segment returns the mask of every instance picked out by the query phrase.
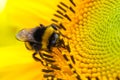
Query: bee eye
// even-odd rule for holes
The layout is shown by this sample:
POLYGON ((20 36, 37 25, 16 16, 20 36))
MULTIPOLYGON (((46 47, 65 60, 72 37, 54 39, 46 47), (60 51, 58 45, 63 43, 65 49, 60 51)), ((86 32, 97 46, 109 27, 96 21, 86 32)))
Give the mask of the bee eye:
POLYGON ((56 40, 56 39, 55 35, 52 39, 52 43, 55 44, 56 40))
POLYGON ((55 45, 58 38, 59 38, 58 34, 54 33, 53 33, 49 41, 49 44, 54 45, 55 45))

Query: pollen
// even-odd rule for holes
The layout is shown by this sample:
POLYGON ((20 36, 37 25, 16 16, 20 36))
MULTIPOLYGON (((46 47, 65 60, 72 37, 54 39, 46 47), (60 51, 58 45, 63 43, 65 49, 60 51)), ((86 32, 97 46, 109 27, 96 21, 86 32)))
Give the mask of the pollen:
MULTIPOLYGON (((77 76, 79 75, 81 79, 80 80, 86 80, 84 79, 91 80, 119 80, 120 78, 120 5, 120 1, 118 0, 70 0, 67 3, 64 1, 60 3, 64 3, 65 5, 58 4, 65 8, 64 9, 64 10, 58 7, 55 14, 59 16, 54 16, 53 20, 52 18, 53 23, 54 23, 58 24, 61 32, 65 35, 69 36, 71 38, 67 40, 65 40, 67 44, 68 42, 71 50, 70 54, 66 54, 69 56, 72 54, 75 59, 75 63, 77 64, 73 64, 74 69, 75 69, 78 74, 72 74, 77 76), (66 4, 66 8, 65 6, 66 4)), ((80 79, 72 79, 74 80, 78 80, 80 79)), ((67 62, 66 65, 67 67, 67 62)))

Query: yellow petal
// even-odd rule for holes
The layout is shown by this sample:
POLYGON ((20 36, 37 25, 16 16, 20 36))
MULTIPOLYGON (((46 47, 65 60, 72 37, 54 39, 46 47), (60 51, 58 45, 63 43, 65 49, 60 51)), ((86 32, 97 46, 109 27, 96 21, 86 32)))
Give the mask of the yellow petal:
POLYGON ((6 4, 7 0, 0 0, 0 14, 2 12, 6 4))
POLYGON ((9 23, 13 25, 16 25, 22 28, 29 27, 31 27, 39 25, 41 23, 46 24, 50 24, 50 22, 49 22, 51 18, 52 15, 55 11, 56 6, 59 1, 59 0, 58 1, 54 0, 50 2, 49 0, 44 1, 42 0, 33 0, 35 1, 29 0, 16 0, 18 1, 13 0, 9 0, 7 3, 6 9, 5 10, 8 15, 7 17, 8 17, 10 22, 9 23))
POLYGON ((20 45, 21 46, 16 46, 4 47, 0 48, 0 54, 1 52, 0 61, 1 65, 0 66, 0 80, 6 80, 10 79, 15 80, 23 80, 21 79, 30 80, 34 80, 34 78, 37 80, 37 78, 34 77, 36 77, 40 76, 39 77, 38 79, 42 78, 42 77, 41 73, 40 68, 44 67, 39 63, 34 61, 32 57, 32 53, 30 52, 26 49, 25 48, 24 46, 20 45))

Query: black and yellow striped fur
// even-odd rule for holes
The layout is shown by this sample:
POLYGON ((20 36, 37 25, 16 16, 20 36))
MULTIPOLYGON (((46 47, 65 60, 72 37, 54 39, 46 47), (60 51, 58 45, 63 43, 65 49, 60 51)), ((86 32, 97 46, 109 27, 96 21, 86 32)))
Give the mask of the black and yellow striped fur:
MULTIPOLYGON (((61 36, 69 39, 68 37, 64 35, 57 29, 57 25, 53 24, 49 25, 50 26, 45 26, 41 24, 40 25, 39 27, 36 27, 30 30, 26 30, 24 29, 20 31, 17 35, 17 39, 25 42, 26 48, 29 50, 34 50, 33 57, 36 61, 40 61, 42 64, 43 65, 47 67, 49 67, 49 69, 43 69, 41 70, 45 73, 44 76, 46 78, 49 80, 63 80, 60 78, 56 78, 55 75, 51 74, 48 74, 54 72, 54 70, 61 70, 61 68, 53 63, 56 61, 53 58, 54 56, 50 54, 55 53, 52 50, 52 48, 56 47, 54 48, 57 48, 62 54, 62 51, 58 48, 63 48, 67 50, 70 54, 70 49, 69 45, 65 45, 65 43, 63 39, 62 40, 61 36), (40 58, 39 58, 35 55, 39 54, 40 58)), ((74 70, 73 68, 73 67, 69 62, 69 60, 66 55, 67 54, 63 54, 64 59, 70 64, 67 65, 73 70, 74 75, 75 74, 77 74, 77 76, 75 76, 79 79, 77 80, 80 80, 79 76, 76 71, 74 70)), ((73 56, 70 56, 73 63, 75 64, 75 61, 73 56)))

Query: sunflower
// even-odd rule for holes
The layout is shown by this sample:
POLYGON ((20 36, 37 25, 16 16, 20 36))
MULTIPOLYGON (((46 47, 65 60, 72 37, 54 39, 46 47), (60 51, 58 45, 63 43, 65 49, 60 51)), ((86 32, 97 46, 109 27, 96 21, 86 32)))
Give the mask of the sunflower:
POLYGON ((120 23, 120 1, 118 0, 66 0, 62 1, 58 0, 58 1, 54 0, 50 1, 48 0, 42 1, 44 0, 28 0, 16 0, 18 1, 12 0, 8 0, 5 7, 3 12, 4 16, 0 15, 6 20, 0 25, 5 27, 1 28, 2 32, 7 34, 1 36, 0 51, 1 55, 0 57, 1 61, 0 70, 0 80, 10 80, 8 79, 17 80, 46 80, 43 76, 44 74, 41 70, 45 68, 47 68, 39 63, 41 62, 37 62, 31 57, 33 52, 29 51, 24 47, 23 43, 19 42, 13 38, 13 35, 15 35, 17 31, 18 31, 23 28, 32 28, 37 26, 41 23, 47 25, 54 23, 60 26, 59 28, 62 33, 62 34, 66 35, 71 38, 69 39, 64 39, 65 42, 69 44, 71 52, 70 53, 64 51, 60 52, 58 50, 54 50, 57 54, 54 54, 54 59, 56 60, 56 64, 60 66, 62 70, 58 71, 56 70, 53 74, 57 77, 62 79, 69 80, 119 80, 120 78, 120 23), (63 58, 62 53, 66 54, 69 60, 72 54, 75 60, 75 64, 73 64, 71 59, 70 62, 74 70, 71 69, 68 64, 66 60, 63 58), (76 71, 77 75, 77 77, 75 73, 73 72, 76 71))

